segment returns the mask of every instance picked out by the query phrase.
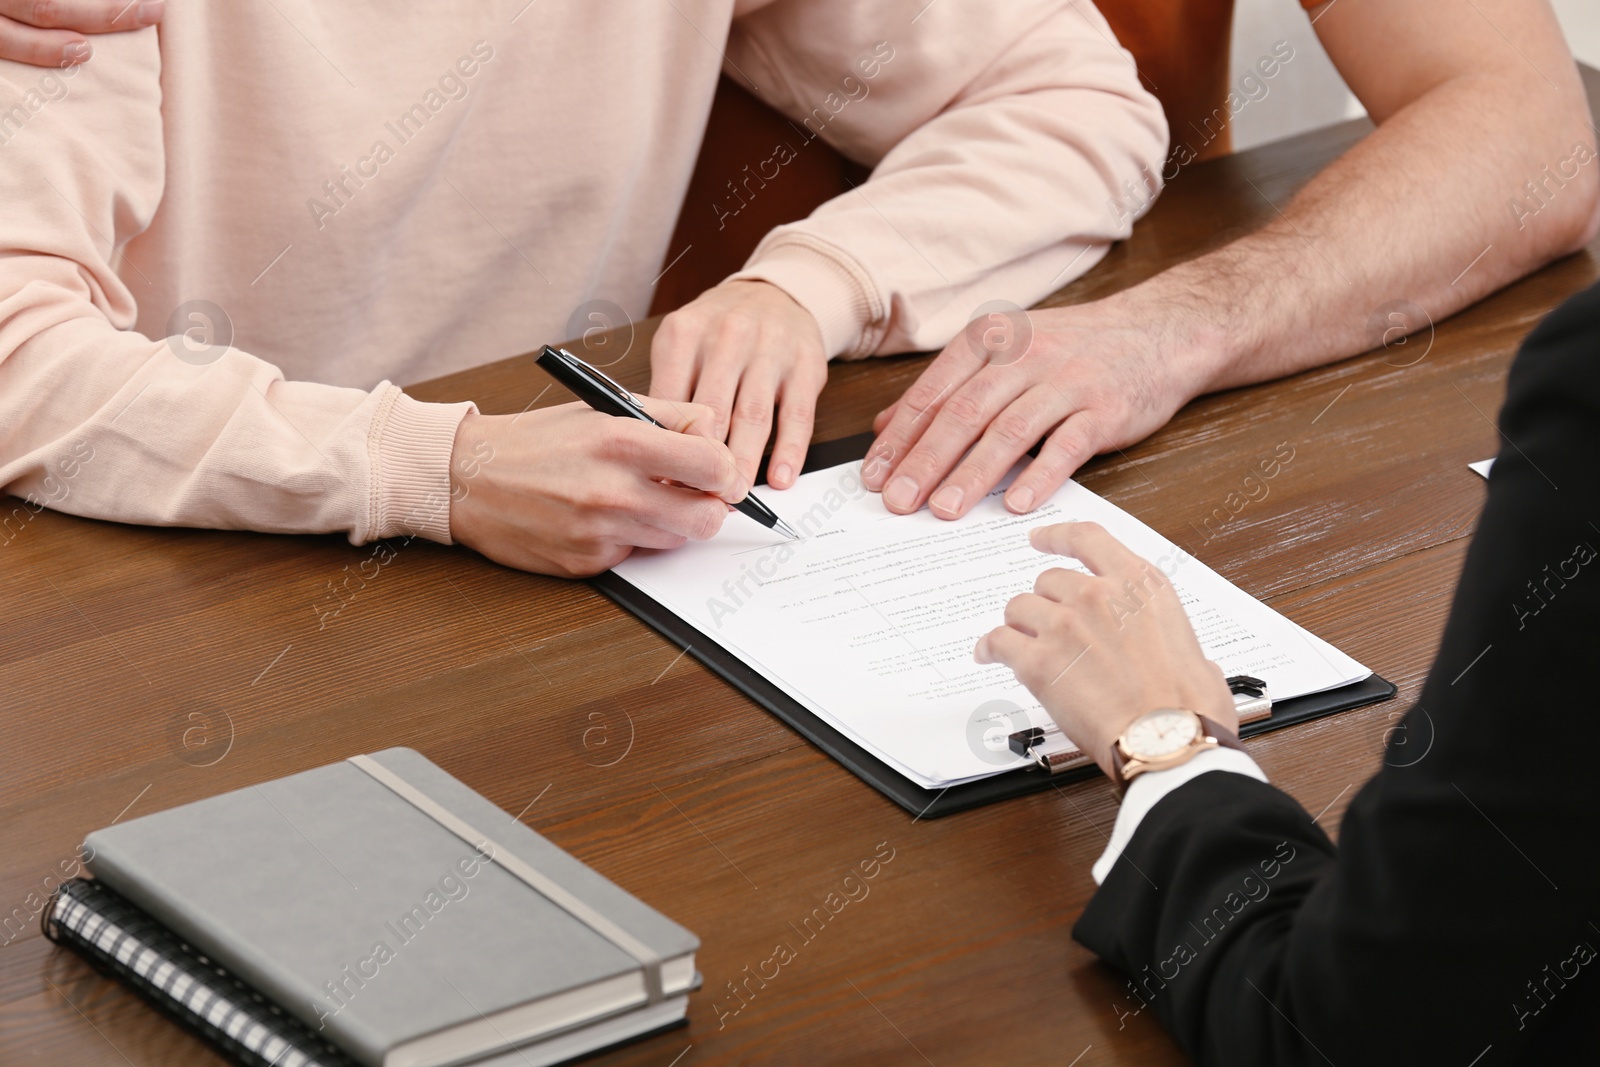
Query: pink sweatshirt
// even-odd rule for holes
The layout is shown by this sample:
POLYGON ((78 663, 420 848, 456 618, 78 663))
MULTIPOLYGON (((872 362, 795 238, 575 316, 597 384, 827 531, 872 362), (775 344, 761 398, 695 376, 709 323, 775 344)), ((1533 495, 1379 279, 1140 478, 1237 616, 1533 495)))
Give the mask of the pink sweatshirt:
MULTIPOLYGON (((831 353, 850 357, 940 347, 990 298, 1028 305, 1090 266, 1129 228, 1126 191, 1159 172, 1167 135, 1162 113, 1089 0, 774 0, 504 0, 397 7, 372 0, 171 0, 160 28, 96 38, 91 62, 70 73, 0 62, 0 489, 73 514, 140 523, 289 532, 345 531, 355 544, 408 532, 449 542, 448 467, 456 427, 471 406, 417 403, 391 383, 437 376, 566 338, 574 309, 595 298, 644 314, 691 174, 719 71, 729 71, 812 135, 875 167, 869 183, 768 236, 739 277, 768 279, 814 314, 831 353)), ((782 168, 777 149, 751 145, 755 165, 782 168)))

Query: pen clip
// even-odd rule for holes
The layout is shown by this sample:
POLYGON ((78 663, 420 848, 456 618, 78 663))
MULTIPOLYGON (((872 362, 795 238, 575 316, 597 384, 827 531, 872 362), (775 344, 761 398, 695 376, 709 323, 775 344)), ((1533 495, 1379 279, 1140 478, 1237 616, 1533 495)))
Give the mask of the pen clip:
POLYGON ((637 399, 628 389, 597 368, 563 348, 556 350, 583 371, 593 376, 613 389, 619 397, 636 406, 642 408, 637 399))

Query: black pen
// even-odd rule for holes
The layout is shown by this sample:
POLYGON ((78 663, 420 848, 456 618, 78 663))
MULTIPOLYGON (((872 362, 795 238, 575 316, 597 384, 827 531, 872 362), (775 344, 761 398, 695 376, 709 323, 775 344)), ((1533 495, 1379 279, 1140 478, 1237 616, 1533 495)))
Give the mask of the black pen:
MULTIPOLYGON (((596 411, 615 416, 633 418, 658 426, 662 425, 647 413, 630 392, 601 371, 569 352, 545 345, 536 362, 561 384, 596 411)), ((798 534, 775 513, 752 494, 748 495, 733 507, 765 527, 792 539, 798 539, 798 534)))

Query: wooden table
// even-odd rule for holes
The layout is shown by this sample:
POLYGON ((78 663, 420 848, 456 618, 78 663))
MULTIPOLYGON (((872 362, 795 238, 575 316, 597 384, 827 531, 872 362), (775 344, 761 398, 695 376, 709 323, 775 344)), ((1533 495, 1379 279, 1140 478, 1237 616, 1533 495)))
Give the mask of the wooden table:
MULTIPOLYGON (((92 828, 385 746, 411 745, 580 858, 700 934, 705 988, 692 999, 690 1025, 595 1061, 661 1067, 716 1063, 1155 1064, 1183 1059, 1149 1014, 1120 1019, 1122 981, 1069 938, 1116 807, 1102 779, 937 820, 914 821, 662 638, 584 585, 510 572, 462 550, 412 542, 374 574, 370 550, 323 538, 135 528, 41 512, 0 548, 0 722, 0 919, 29 920, 41 889, 92 828), (860 861, 892 854, 869 889, 808 941, 796 929, 860 861), (795 957, 742 1001, 729 993, 785 942, 795 957), (333 584, 349 603, 328 619, 333 584)), ((1355 789, 1376 769, 1385 735, 1425 678, 1485 487, 1465 465, 1498 451, 1494 417, 1515 346, 1542 314, 1597 277, 1598 241, 1401 347, 1193 403, 1150 441, 1085 468, 1083 482, 1148 522, 1235 582, 1399 684, 1398 700, 1283 731, 1250 744, 1265 770, 1332 830, 1355 789), (1286 441, 1295 458, 1209 542, 1196 529, 1262 457, 1286 441)), ((165 1065, 220 1063, 201 1043, 42 938, 32 922, 0 949, 0 1063, 165 1065)), ((1356 121, 1184 170, 1127 244, 1049 303, 1077 302, 1130 284, 1258 225, 1367 128, 1356 121)), ((925 356, 837 366, 820 405, 819 441, 858 432, 919 373, 925 356)), ((525 355, 413 388, 421 399, 476 399, 488 413, 521 411, 546 381, 525 355)), ((643 387, 651 323, 642 323, 617 376, 643 387)))

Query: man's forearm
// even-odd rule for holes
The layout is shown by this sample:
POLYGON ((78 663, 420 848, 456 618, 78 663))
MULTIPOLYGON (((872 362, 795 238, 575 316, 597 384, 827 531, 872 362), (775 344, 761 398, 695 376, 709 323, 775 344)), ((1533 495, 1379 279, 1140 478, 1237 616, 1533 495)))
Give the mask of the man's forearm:
MULTIPOLYGON (((1593 238, 1600 199, 1600 162, 1581 81, 1547 0, 1330 0, 1310 12, 1318 37, 1379 128, 1285 202, 1260 205, 1267 224, 1251 235, 1104 299, 1036 310, 1026 359, 1000 358, 960 334, 876 424, 879 435, 868 455, 885 458, 870 484, 892 512, 910 513, 926 505, 939 517, 959 518, 989 493, 1031 444, 1043 442, 1004 495, 1012 512, 1028 513, 1094 455, 1127 447, 1154 432, 1195 395, 1288 374, 1397 341, 1593 238)), ((1406 362, 1425 349, 1415 344, 1403 350, 1406 362)))
POLYGON ((1269 379, 1373 348, 1450 314, 1560 255, 1576 250, 1594 236, 1600 203, 1600 162, 1581 84, 1569 65, 1570 83, 1549 84, 1532 70, 1449 79, 1403 108, 1285 203, 1273 204, 1273 219, 1260 231, 1177 267, 1123 294, 1134 306, 1188 318, 1183 357, 1198 360, 1187 376, 1198 393, 1269 379), (1421 308, 1426 318, 1400 310, 1396 318, 1385 313, 1401 301, 1421 308))

